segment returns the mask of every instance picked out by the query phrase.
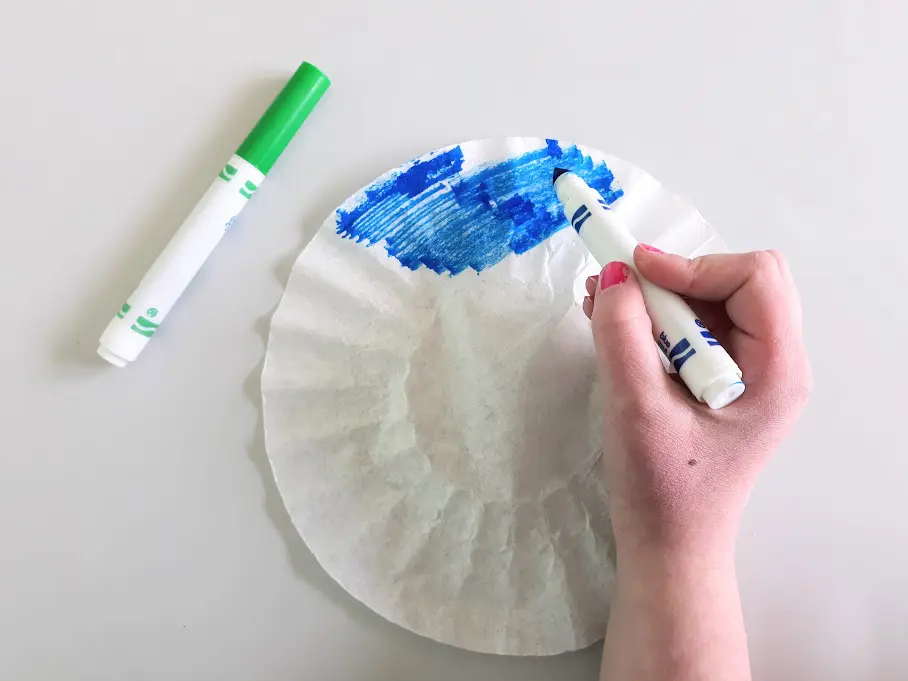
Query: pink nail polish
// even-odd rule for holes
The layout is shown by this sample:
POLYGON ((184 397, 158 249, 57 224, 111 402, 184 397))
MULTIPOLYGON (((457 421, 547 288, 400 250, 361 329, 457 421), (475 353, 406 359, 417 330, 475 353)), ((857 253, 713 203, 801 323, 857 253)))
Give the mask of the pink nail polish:
POLYGON ((601 292, 612 286, 625 283, 628 279, 629 273, 629 268, 624 262, 616 261, 607 264, 602 270, 599 279, 601 292))
POLYGON ((640 247, 645 251, 652 254, 664 254, 664 251, 650 245, 641 243, 640 247))

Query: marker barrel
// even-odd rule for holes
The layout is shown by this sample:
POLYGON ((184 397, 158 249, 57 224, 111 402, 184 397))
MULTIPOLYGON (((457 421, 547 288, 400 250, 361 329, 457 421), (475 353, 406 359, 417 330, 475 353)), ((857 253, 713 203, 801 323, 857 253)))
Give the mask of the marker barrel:
POLYGON ((122 308, 101 336, 98 353, 105 359, 116 366, 123 367, 135 360, 218 244, 264 179, 264 174, 239 156, 234 155, 156 260, 122 308))
POLYGON ((565 214, 593 256, 601 266, 613 261, 623 261, 637 273, 647 310, 653 323, 653 336, 660 349, 696 398, 714 409, 722 408, 739 398, 744 393, 741 370, 680 295, 657 286, 639 275, 632 255, 638 243, 601 196, 574 173, 565 173, 556 180, 555 189, 564 207, 565 214))
POLYGON ((123 367, 136 359, 241 211, 258 188, 276 161, 329 86, 329 79, 312 65, 304 62, 289 80, 183 224, 101 336, 98 354, 113 365, 123 367))

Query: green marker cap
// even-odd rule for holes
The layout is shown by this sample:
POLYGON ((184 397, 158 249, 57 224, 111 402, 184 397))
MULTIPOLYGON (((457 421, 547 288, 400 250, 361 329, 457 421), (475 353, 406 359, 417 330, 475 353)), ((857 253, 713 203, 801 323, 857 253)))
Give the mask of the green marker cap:
POLYGON ((264 174, 268 173, 274 164, 330 85, 330 81, 319 69, 307 62, 303 62, 263 115, 237 151, 237 155, 249 162, 264 174))

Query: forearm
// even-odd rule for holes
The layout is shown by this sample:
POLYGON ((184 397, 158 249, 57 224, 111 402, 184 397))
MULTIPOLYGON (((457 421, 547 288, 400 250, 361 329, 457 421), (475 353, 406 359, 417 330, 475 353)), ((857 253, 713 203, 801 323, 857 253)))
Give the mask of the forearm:
POLYGON ((623 547, 619 541, 617 589, 608 626, 603 657, 601 681, 750 681, 747 645, 735 573, 733 541, 722 541, 720 546, 694 546, 672 549, 632 546, 623 547))

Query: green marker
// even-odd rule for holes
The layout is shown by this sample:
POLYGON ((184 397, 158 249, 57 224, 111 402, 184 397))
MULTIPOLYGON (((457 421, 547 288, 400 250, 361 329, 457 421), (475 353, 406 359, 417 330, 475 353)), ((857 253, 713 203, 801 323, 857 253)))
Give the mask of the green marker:
POLYGON ((185 221, 101 336, 98 354, 113 365, 123 367, 135 360, 246 204, 256 191, 276 161, 330 85, 329 79, 310 63, 303 63, 288 82, 185 221))

